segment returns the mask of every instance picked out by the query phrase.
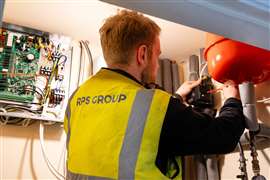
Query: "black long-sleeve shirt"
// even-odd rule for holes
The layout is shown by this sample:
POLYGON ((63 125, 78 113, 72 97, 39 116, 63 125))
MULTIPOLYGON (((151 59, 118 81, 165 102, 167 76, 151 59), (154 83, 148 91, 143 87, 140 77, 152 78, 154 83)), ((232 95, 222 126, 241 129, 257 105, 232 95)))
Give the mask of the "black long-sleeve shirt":
POLYGON ((171 98, 168 107, 165 117, 160 137, 158 153, 156 163, 160 170, 165 174, 167 167, 167 162, 177 156, 201 154, 221 154, 228 153, 234 150, 245 128, 244 114, 243 116, 241 101, 234 98, 227 99, 221 109, 218 117, 214 118, 206 114, 197 112, 189 106, 184 105, 179 99, 171 98))
MULTIPOLYGON (((181 99, 172 97, 170 99, 166 114, 164 120, 161 132, 158 152, 156 160, 156 164, 161 171, 161 172, 165 173, 168 160, 177 156, 200 154, 222 154, 230 152, 234 150, 240 137, 244 130, 245 126, 244 115, 243 116, 241 101, 235 98, 231 98, 227 99, 221 109, 218 117, 214 118, 206 114, 194 110, 193 108, 182 103, 181 99)), ((132 76, 124 71, 113 69, 108 69, 121 74, 141 84, 141 83, 132 76)))

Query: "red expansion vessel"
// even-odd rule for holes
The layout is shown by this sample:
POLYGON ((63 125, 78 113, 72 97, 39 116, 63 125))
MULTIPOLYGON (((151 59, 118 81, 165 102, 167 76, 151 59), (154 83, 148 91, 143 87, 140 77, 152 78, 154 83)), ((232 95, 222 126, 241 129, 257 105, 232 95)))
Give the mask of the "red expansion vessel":
POLYGON ((207 33, 206 38, 206 47, 204 52, 204 56, 207 61, 208 65, 208 70, 211 76, 216 80, 220 82, 224 82, 228 80, 232 80, 239 84, 243 82, 248 81, 252 82, 256 84, 270 79, 270 51, 243 43, 220 36, 213 34, 207 33))

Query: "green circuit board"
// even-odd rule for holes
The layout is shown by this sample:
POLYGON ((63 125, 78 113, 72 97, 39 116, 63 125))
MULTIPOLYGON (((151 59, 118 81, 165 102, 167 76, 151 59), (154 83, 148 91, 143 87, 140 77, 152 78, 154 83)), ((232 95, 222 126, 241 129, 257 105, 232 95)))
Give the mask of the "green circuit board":
POLYGON ((38 70, 38 62, 40 55, 40 49, 38 45, 39 37, 22 34, 18 34, 14 33, 1 29, 0 40, 0 99, 4 100, 8 100, 20 102, 32 102, 34 98, 35 89, 34 85, 35 81, 35 76, 38 70))
MULTIPOLYGON (((1 112, 10 117, 14 115, 22 117, 22 118, 47 119, 58 121, 62 121, 65 113, 64 110, 67 103, 69 92, 68 92, 71 70, 71 38, 66 36, 47 32, 19 25, 3 22, 0 28, 0 104, 1 112)), ((9 121, 9 118, 5 118, 5 122, 9 121)))

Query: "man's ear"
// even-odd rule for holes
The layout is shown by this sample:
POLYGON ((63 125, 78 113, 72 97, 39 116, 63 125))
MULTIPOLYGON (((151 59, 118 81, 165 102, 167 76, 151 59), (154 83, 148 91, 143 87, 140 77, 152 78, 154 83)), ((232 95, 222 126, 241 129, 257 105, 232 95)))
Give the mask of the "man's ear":
POLYGON ((137 48, 137 52, 136 59, 138 64, 140 65, 144 65, 148 63, 147 60, 147 54, 148 56, 147 52, 148 54, 147 50, 147 46, 145 45, 141 45, 137 48))

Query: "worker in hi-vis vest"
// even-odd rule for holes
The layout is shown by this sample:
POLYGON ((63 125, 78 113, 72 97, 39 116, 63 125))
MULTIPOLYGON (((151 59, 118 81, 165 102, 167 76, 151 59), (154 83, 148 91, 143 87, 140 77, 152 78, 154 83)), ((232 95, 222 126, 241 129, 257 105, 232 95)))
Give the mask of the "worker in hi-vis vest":
POLYGON ((245 127, 244 119, 241 102, 238 98, 238 90, 230 83, 223 87, 224 97, 227 99, 220 111, 219 117, 213 118, 206 114, 200 113, 184 103, 186 97, 194 87, 200 85, 200 80, 184 82, 177 91, 175 96, 159 89, 152 89, 147 87, 155 82, 158 68, 158 60, 161 53, 159 37, 160 29, 156 23, 141 14, 133 11, 121 10, 114 16, 108 18, 99 30, 103 52, 108 68, 103 68, 79 87, 72 95, 69 100, 66 111, 64 125, 67 136, 67 179, 87 179, 102 180, 106 179, 139 180, 151 180, 182 179, 182 172, 181 157, 194 154, 214 154, 227 153, 233 151, 245 127))

